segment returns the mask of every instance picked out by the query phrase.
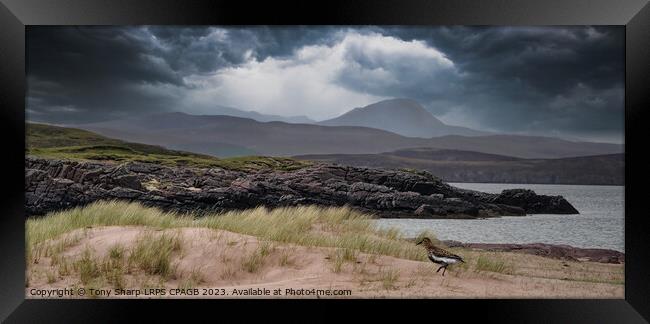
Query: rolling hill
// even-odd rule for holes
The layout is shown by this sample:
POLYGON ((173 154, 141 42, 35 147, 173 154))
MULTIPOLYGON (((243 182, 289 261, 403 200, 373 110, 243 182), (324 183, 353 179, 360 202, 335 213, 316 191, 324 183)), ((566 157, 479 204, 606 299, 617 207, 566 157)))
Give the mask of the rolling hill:
POLYGON ((26 123, 26 154, 38 157, 77 160, 114 161, 118 162, 133 161, 154 163, 171 166, 212 167, 219 167, 231 170, 244 170, 268 168, 279 170, 294 170, 310 164, 288 158, 255 156, 221 159, 211 156, 166 149, 160 146, 149 145, 122 141, 102 136, 85 130, 41 124, 26 123))
POLYGON ((402 136, 398 134, 379 129, 355 126, 328 126, 305 124, 293 124, 281 122, 260 122, 250 119, 227 116, 198 116, 178 113, 165 113, 133 118, 81 125, 77 127, 122 140, 163 146, 172 149, 190 151, 222 157, 252 155, 288 156, 310 154, 367 154, 387 152, 406 148, 421 147, 470 151, 524 158, 555 158, 623 153, 623 146, 615 144, 575 142, 553 138, 509 135, 469 136, 451 135, 427 139, 402 136), (222 149, 224 145, 239 148, 240 152, 222 149))
POLYGON ((290 123, 315 123, 315 121, 310 119, 305 116, 288 116, 270 115, 264 114, 254 111, 250 111, 233 108, 232 107, 220 106, 216 105, 210 111, 210 115, 223 115, 235 117, 245 118, 249 118, 261 122, 278 121, 290 123))

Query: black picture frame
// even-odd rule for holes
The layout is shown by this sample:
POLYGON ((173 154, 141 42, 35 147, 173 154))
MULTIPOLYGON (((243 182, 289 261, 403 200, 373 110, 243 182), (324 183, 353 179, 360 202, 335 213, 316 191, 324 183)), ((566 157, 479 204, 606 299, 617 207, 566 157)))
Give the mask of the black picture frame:
POLYGON ((650 7, 647 0, 612 1, 566 0, 494 0, 486 1, 462 0, 446 1, 438 0, 288 1, 267 1, 256 3, 228 1, 184 1, 162 0, 130 1, 88 0, 51 1, 45 0, 0 0, 0 101, 3 138, 3 189, 0 219, 2 266, 0 270, 0 318, 9 322, 107 322, 166 319, 172 314, 190 317, 201 315, 212 321, 219 321, 238 305, 252 310, 232 312, 242 322, 258 317, 267 320, 314 321, 330 317, 334 320, 359 316, 364 319, 415 316, 425 315, 424 319, 437 320, 447 316, 465 319, 476 316, 484 322, 643 323, 650 318, 650 278, 646 270, 650 260, 650 236, 646 232, 648 221, 644 213, 645 187, 649 166, 644 139, 650 88, 650 7), (146 25, 150 24, 187 25, 370 25, 624 25, 626 34, 625 103, 625 247, 625 300, 542 300, 528 299, 506 300, 273 300, 25 300, 24 180, 25 124, 25 27, 29 25, 146 25), (332 310, 333 306, 346 308, 345 312, 332 310), (296 309, 308 312, 299 318, 296 309), (434 311, 437 315, 435 319, 429 317, 434 311), (397 306, 409 309, 394 310, 397 306))

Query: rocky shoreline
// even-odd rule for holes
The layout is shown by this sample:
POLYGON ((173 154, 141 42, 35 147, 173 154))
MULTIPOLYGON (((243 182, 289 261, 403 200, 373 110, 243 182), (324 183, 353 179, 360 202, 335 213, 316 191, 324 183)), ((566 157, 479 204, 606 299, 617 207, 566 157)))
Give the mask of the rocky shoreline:
POLYGON ((561 245, 541 243, 520 244, 500 243, 466 243, 450 240, 442 242, 449 247, 458 247, 499 252, 514 252, 537 255, 551 258, 569 261, 586 261, 604 263, 620 264, 625 262, 625 254, 621 252, 607 249, 585 248, 579 248, 567 245, 561 245))
POLYGON ((27 215, 40 215, 53 211, 84 205, 94 201, 115 199, 141 202, 145 205, 181 212, 200 211, 223 211, 265 206, 270 208, 301 205, 346 206, 384 218, 478 218, 533 214, 578 214, 577 210, 561 196, 536 195, 533 191, 521 189, 505 190, 498 195, 453 187, 428 173, 354 167, 320 163, 293 171, 266 170, 246 172, 214 168, 169 167, 150 163, 129 162, 122 164, 106 162, 84 162, 38 158, 28 156, 25 160, 25 205, 27 215))

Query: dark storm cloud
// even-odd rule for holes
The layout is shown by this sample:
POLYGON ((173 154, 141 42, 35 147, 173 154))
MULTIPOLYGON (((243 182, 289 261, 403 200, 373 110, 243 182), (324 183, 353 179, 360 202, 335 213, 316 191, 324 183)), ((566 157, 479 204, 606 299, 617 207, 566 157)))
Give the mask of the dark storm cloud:
MULTIPOLYGON (((435 114, 442 115, 455 108, 454 116, 472 116, 475 126, 501 131, 545 133, 561 133, 567 136, 579 136, 584 133, 591 137, 601 131, 603 141, 613 134, 621 139, 623 126, 624 38, 623 28, 617 27, 590 27, 580 26, 558 27, 463 27, 388 27, 383 30, 384 34, 396 36, 404 40, 422 40, 444 53, 453 62, 460 72, 457 78, 448 76, 449 86, 443 89, 445 94, 441 95, 428 89, 426 80, 417 80, 421 86, 400 90, 406 96, 420 100, 435 114)), ((403 75, 404 80, 409 80, 409 75, 403 75)))
POLYGON ((64 78, 66 82, 72 82, 76 84, 97 80, 110 82, 121 81, 134 81, 159 82, 179 84, 181 81, 177 74, 162 61, 156 59, 156 55, 159 50, 145 32, 137 29, 106 27, 85 28, 67 27, 60 28, 42 27, 30 27, 28 34, 28 74, 45 78, 64 78))
POLYGON ((147 111, 164 104, 167 98, 139 89, 144 85, 162 85, 183 86, 182 76, 157 55, 160 50, 145 31, 132 28, 98 27, 29 27, 27 34, 27 65, 28 83, 27 102, 28 116, 36 120, 55 122, 71 122, 86 121, 121 116, 134 107, 147 111))
MULTIPOLYGON (((191 110, 197 101, 219 103, 219 97, 195 100, 202 95, 193 90, 214 87, 228 80, 210 77, 270 58, 278 61, 274 68, 317 64, 295 54, 302 49, 318 45, 333 54, 341 43, 347 41, 337 74, 329 81, 335 86, 370 98, 387 97, 406 97, 418 100, 433 113, 449 122, 502 132, 515 132, 607 140, 616 140, 622 138, 623 118, 624 35, 622 27, 398 27, 205 27, 147 26, 137 27, 29 27, 27 33, 28 119, 63 123, 86 122, 154 111, 191 110), (403 48, 370 48, 366 40, 350 41, 350 34, 386 42, 389 36, 396 40, 390 46, 403 48), (452 63, 451 68, 432 55, 439 52, 452 63)), ((301 115, 305 103, 291 100, 300 89, 288 89, 286 103, 293 115, 301 115)), ((253 87, 240 93, 255 95, 253 87)), ((251 109, 242 103, 239 108, 251 109)))
POLYGON ((223 29, 216 27, 30 27, 27 32, 28 118, 33 120, 62 123, 72 123, 124 117, 131 114, 170 110, 183 110, 179 103, 187 87, 183 77, 194 74, 210 73, 222 68, 240 64, 252 57, 261 60, 271 56, 288 56, 297 48, 306 44, 329 41, 326 36, 334 28, 274 28, 264 27, 223 29))
POLYGON ((623 71, 624 37, 622 28, 586 27, 568 27, 446 27, 420 30, 413 28, 401 29, 395 32, 406 38, 421 37, 450 56, 463 70, 500 79, 522 79, 536 88, 551 94, 557 93, 578 82, 588 83, 598 87, 609 87, 614 82, 620 82, 623 71))

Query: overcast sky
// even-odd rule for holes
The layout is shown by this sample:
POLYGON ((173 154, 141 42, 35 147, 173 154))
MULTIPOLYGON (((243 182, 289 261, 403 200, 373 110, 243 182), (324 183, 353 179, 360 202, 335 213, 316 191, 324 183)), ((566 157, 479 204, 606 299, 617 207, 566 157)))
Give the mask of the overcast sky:
POLYGON ((291 116, 304 115, 316 121, 335 117, 351 109, 389 98, 399 97, 415 99, 443 122, 489 131, 549 136, 621 143, 623 139, 624 102, 624 28, 616 27, 333 27, 30 27, 27 32, 27 116, 29 120, 56 123, 80 123, 113 119, 151 112, 180 111, 196 114, 210 114, 214 106, 226 106, 268 114, 291 116))

